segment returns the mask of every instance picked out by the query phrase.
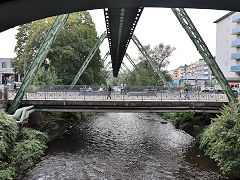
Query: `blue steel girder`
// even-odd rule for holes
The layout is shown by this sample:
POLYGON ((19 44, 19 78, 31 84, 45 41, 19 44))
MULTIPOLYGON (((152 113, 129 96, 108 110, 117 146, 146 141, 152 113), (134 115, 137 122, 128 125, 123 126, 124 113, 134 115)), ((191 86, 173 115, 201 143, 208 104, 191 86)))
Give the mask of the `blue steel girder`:
POLYGON ((13 114, 17 109, 21 103, 23 97, 26 91, 29 86, 33 82, 34 78, 37 73, 38 70, 47 56, 48 53, 53 43, 57 37, 60 32, 62 28, 66 22, 69 16, 69 14, 63 14, 65 15, 61 15, 57 16, 52 26, 40 47, 36 56, 31 64, 19 90, 18 91, 13 101, 8 110, 9 115, 10 114, 13 114))
POLYGON ((115 77, 117 77, 118 73, 119 70, 128 46, 139 19, 143 10, 143 7, 140 7, 136 8, 112 8, 104 9, 104 13, 105 17, 107 31, 109 43, 110 52, 112 61, 113 75, 115 77))

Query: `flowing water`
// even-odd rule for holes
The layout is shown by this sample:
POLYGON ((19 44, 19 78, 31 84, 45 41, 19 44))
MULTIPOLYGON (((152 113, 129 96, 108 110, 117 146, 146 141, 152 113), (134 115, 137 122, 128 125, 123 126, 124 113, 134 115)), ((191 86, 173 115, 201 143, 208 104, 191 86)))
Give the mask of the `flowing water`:
POLYGON ((177 129, 169 122, 164 121, 159 115, 155 114, 133 113, 107 113, 105 114, 98 114, 82 122, 71 130, 69 134, 51 142, 44 158, 21 179, 28 180, 65 180, 94 179, 106 180, 111 179, 121 179, 125 180, 138 179, 150 180, 151 179, 212 179, 227 179, 219 171, 215 163, 201 153, 196 146, 194 138, 182 131, 177 129))

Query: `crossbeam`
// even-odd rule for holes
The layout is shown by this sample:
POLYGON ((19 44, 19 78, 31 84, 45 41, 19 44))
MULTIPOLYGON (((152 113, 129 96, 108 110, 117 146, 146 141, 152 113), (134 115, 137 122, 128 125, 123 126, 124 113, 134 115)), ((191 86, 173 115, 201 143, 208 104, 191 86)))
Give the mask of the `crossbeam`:
POLYGON ((171 90, 171 89, 168 82, 167 81, 163 75, 158 68, 154 61, 149 55, 140 42, 134 34, 132 37, 132 39, 133 41, 138 48, 142 54, 147 60, 151 66, 152 68, 159 77, 160 79, 166 87, 170 90, 171 90))
POLYGON ((202 57, 207 64, 211 71, 213 76, 215 77, 221 87, 231 103, 234 103, 238 101, 233 91, 229 85, 221 70, 215 60, 207 46, 199 33, 188 15, 186 11, 182 8, 172 8, 172 10, 175 15, 186 32, 192 41, 202 57))
POLYGON ((132 65, 136 70, 138 73, 139 71, 139 70, 135 63, 134 62, 128 54, 126 53, 125 55, 126 57, 132 65))
POLYGON ((128 72, 130 71, 126 64, 123 62, 122 63, 122 64, 128 72))
POLYGON ((112 61, 113 73, 113 77, 117 77, 122 62, 128 46, 136 26, 143 10, 143 8, 141 7, 138 7, 134 8, 109 8, 104 9, 104 13, 105 17, 107 31, 109 43, 110 52, 112 61))
POLYGON ((108 51, 105 55, 103 59, 102 60, 103 64, 104 63, 110 54, 110 51, 108 51))
POLYGON ((75 86, 80 77, 87 67, 89 63, 102 43, 106 37, 107 36, 106 32, 104 32, 97 41, 96 43, 90 52, 83 64, 75 77, 70 86, 70 90, 75 86))
POLYGON ((37 54, 28 70, 28 71, 23 81, 21 86, 16 95, 15 98, 9 108, 8 111, 9 114, 13 114, 17 109, 21 103, 23 97, 26 91, 29 86, 33 81, 35 76, 36 75, 38 70, 47 56, 50 49, 50 48, 60 32, 62 28, 66 22, 69 16, 69 14, 63 14, 65 15, 61 15, 57 16, 48 33, 40 47, 37 54))

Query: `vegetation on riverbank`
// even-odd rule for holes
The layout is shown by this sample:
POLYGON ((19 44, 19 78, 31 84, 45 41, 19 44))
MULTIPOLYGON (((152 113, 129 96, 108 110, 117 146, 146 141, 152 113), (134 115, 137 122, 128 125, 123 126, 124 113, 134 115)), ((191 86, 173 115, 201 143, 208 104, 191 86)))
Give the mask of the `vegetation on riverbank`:
POLYGON ((162 116, 165 119, 170 119, 176 127, 177 128, 179 128, 185 131, 189 134, 195 137, 199 136, 198 135, 205 126, 210 124, 210 117, 200 114, 195 114, 195 115, 188 113, 163 113, 162 116))
MULTIPOLYGON (((46 116, 42 116, 41 122, 33 118, 33 120, 36 124, 38 130, 33 129, 24 127, 19 129, 14 119, 9 117, 6 113, 1 110, 0 113, 0 179, 2 180, 15 179, 19 174, 23 174, 27 170, 36 164, 43 155, 47 147, 46 143, 50 140, 64 133, 64 132, 69 126, 79 122, 79 120, 83 120, 93 114, 91 113, 57 113, 49 114, 46 116), (40 132, 44 130, 46 132, 40 132), (52 116, 52 119, 49 117, 52 116)), ((31 126, 34 124, 28 123, 24 126, 31 126)), ((40 114, 36 114, 36 116, 40 116, 40 114)))
POLYGON ((216 117, 217 118, 212 119, 212 123, 200 134, 200 148, 204 151, 206 155, 210 156, 210 158, 215 160, 223 173, 231 173, 240 172, 240 113, 239 104, 235 104, 233 105, 225 106, 222 111, 221 115, 216 117))
POLYGON ((217 117, 211 119, 211 122, 209 126, 209 118, 202 116, 195 116, 191 114, 187 113, 163 113, 162 115, 164 119, 170 119, 176 126, 176 127, 184 130, 188 133, 198 138, 200 144, 199 148, 204 151, 205 155, 216 161, 221 170, 225 174, 239 174, 240 170, 240 113, 239 104, 232 105, 226 106, 222 109, 221 115, 217 115, 217 117), (185 128, 187 124, 188 126, 187 131, 185 128), (196 131, 196 133, 192 132, 196 131))
POLYGON ((21 128, 20 132, 15 119, 9 117, 2 109, 0 112, 0 180, 11 179, 15 179, 18 174, 22 173, 34 165, 44 153, 45 149, 47 148, 46 143, 50 138, 47 134, 42 132, 26 128, 21 128))

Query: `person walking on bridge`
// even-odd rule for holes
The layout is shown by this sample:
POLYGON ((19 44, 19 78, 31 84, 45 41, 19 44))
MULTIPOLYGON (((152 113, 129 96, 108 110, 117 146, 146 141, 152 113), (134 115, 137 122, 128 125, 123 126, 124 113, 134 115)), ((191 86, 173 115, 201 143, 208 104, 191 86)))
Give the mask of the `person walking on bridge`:
POLYGON ((112 90, 110 86, 108 88, 108 92, 107 99, 110 98, 111 100, 111 90, 112 90))

